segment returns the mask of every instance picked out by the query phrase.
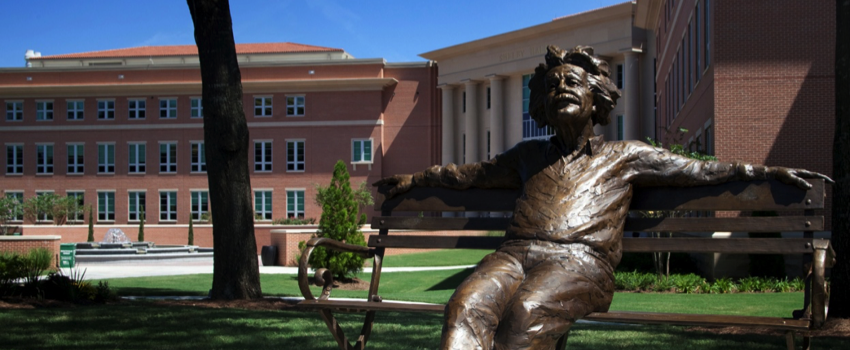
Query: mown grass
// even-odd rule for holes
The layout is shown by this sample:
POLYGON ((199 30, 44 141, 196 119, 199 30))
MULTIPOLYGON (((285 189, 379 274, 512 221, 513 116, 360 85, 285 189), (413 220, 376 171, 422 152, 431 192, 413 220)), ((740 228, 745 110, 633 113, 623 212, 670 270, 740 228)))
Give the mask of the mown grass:
POLYGON ((486 255, 493 252, 492 250, 470 249, 455 249, 451 250, 441 250, 426 252, 386 256, 383 261, 383 267, 408 267, 431 266, 455 266, 476 265, 486 255))
MULTIPOLYGON (((294 311, 264 311, 233 309, 213 309, 185 306, 166 306, 144 301, 117 304, 55 309, 5 310, 0 314, 0 322, 5 330, 0 333, 0 343, 3 349, 159 349, 334 349, 336 344, 317 313, 294 311)), ((720 335, 690 331, 686 327, 579 323, 570 332, 569 349, 639 349, 667 350, 688 348, 709 349, 776 349, 784 347, 784 337, 751 335, 720 335)), ((378 315, 368 348, 377 349, 433 349, 438 348, 442 317, 436 314, 383 313, 378 315)), ((353 334, 362 325, 362 316, 354 314, 343 314, 338 316, 346 333, 353 334)), ((815 338, 812 346, 818 349, 846 349, 846 340, 836 338, 815 338)))

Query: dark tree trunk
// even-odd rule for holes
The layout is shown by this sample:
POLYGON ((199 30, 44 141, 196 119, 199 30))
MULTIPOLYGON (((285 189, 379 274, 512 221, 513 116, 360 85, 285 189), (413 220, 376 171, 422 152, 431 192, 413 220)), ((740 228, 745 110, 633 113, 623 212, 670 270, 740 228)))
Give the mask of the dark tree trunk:
POLYGON ((212 299, 250 299, 262 297, 254 232, 249 169, 249 134, 242 101, 241 73, 238 66, 228 0, 187 0, 195 29, 195 38, 198 49, 202 81, 202 102, 204 114, 204 135, 211 210, 213 219, 214 259, 213 284, 211 294, 212 299))
POLYGON ((829 316, 835 317, 850 318, 850 0, 836 0, 836 19, 837 31, 836 36, 835 87, 836 119, 833 152, 833 159, 834 179, 837 183, 833 186, 832 221, 832 242, 837 255, 837 265, 832 269, 831 276, 832 286, 829 316))

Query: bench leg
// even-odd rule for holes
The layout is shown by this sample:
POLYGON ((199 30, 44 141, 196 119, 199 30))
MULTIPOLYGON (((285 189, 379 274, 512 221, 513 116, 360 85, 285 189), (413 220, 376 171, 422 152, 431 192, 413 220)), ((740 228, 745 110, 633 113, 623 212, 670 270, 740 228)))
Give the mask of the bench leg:
POLYGON ((811 350, 811 337, 807 336, 803 337, 803 350, 811 350))
POLYGON ((794 350, 796 349, 795 344, 794 333, 793 331, 789 331, 787 332, 786 333, 786 342, 787 350, 794 350))
POLYGON ((567 345, 567 342, 569 334, 569 329, 557 342, 555 346, 555 350, 565 350, 567 345))

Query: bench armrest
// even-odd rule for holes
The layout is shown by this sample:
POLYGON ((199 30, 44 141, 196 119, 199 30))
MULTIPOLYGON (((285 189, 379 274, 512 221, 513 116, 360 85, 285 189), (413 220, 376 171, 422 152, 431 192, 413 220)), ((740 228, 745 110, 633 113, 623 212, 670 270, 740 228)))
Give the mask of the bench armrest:
MULTIPOLYGON (((316 300, 309 288, 308 276, 307 274, 309 259, 314 249, 319 246, 328 248, 333 250, 358 254, 365 258, 370 258, 374 256, 374 250, 367 247, 343 243, 329 238, 321 237, 315 237, 308 241, 302 254, 299 262, 298 277, 299 289, 306 300, 316 300)), ((319 298, 324 300, 328 298, 333 287, 333 273, 327 269, 321 268, 316 270, 315 279, 316 283, 322 283, 323 287, 322 292, 319 298)))
POLYGON ((812 322, 811 329, 818 329, 822 327, 827 317, 830 293, 829 286, 825 279, 825 269, 834 265, 836 256, 829 240, 823 239, 817 239, 813 241, 814 252, 812 268, 812 295, 811 300, 812 322))

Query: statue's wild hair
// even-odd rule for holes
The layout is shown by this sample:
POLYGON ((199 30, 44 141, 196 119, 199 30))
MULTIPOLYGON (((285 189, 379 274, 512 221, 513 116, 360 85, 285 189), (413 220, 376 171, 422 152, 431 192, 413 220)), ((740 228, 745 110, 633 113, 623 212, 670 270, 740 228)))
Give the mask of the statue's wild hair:
POLYGON ((565 64, 570 64, 583 68, 588 74, 588 84, 594 95, 594 101, 595 111, 592 118, 594 124, 607 125, 610 121, 610 112, 616 105, 616 101, 622 95, 610 78, 608 63, 593 56, 593 48, 586 46, 578 46, 569 51, 563 50, 553 45, 549 45, 545 59, 546 63, 539 64, 528 84, 530 90, 529 111, 530 115, 541 128, 548 125, 545 108, 545 102, 548 94, 545 82, 545 77, 549 70, 565 64))

